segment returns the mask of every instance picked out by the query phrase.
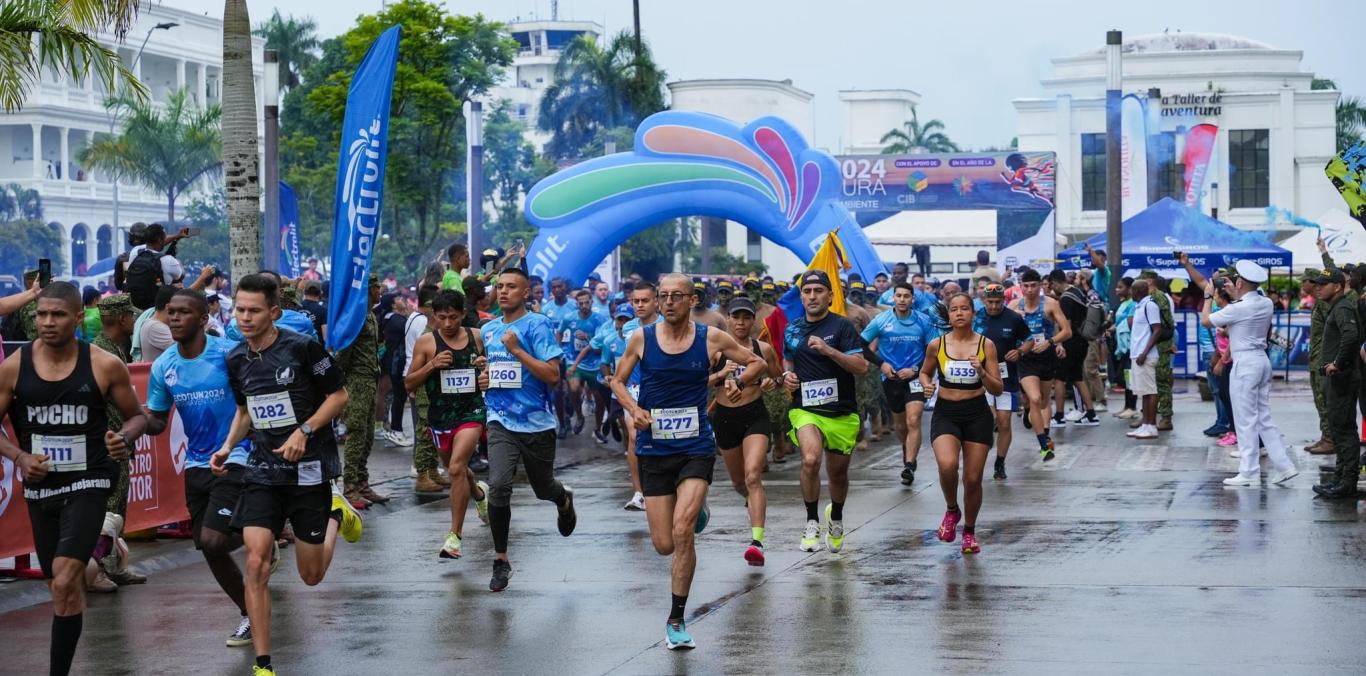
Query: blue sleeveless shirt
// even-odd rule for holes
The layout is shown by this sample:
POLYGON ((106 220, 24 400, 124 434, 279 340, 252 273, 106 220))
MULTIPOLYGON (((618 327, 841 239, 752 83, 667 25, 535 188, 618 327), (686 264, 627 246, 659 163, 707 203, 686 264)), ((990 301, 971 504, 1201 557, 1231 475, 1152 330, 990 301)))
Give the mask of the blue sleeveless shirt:
POLYGON ((706 414, 708 377, 710 373, 710 360, 707 348, 708 326, 695 323, 695 336, 690 347, 682 353, 670 354, 663 351, 657 337, 657 325, 645 327, 642 359, 640 363, 641 383, 639 406, 652 414, 653 422, 650 429, 639 432, 636 453, 641 456, 707 455, 716 453, 710 424, 706 414))

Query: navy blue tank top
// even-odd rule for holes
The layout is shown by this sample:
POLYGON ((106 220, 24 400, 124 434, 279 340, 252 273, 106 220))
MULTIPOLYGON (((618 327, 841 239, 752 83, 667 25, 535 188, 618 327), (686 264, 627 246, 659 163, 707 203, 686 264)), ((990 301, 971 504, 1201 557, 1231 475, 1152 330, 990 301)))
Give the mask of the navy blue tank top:
POLYGON ((636 453, 642 456, 690 455, 706 455, 715 453, 711 427, 706 413, 710 360, 707 348, 708 326, 694 323, 695 336, 690 347, 680 354, 665 353, 659 344, 656 332, 658 325, 644 327, 643 357, 640 363, 641 381, 639 405, 651 413, 653 420, 650 429, 639 432, 636 453))

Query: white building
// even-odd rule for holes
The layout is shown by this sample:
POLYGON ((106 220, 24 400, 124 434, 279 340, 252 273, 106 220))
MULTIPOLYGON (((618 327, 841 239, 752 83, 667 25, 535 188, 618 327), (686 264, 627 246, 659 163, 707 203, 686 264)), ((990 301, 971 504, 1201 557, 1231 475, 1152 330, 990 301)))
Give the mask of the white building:
POLYGON ((525 126, 524 136, 539 149, 550 140, 550 135, 536 128, 540 103, 546 89, 552 84, 555 67, 565 46, 580 35, 590 35, 595 41, 601 38, 604 29, 599 23, 589 21, 534 20, 509 22, 506 26, 509 33, 519 44, 519 50, 507 74, 505 82, 489 90, 487 99, 495 104, 503 98, 511 102, 513 116, 525 126))
POLYGON ((841 155, 881 154, 883 146, 880 139, 890 130, 904 128, 905 123, 910 120, 915 107, 920 101, 920 94, 907 89, 879 89, 875 90, 841 90, 839 94, 844 122, 841 134, 841 155))
MULTIPOLYGON (((78 80, 45 68, 21 109, 14 113, 0 113, 0 181, 38 190, 42 197, 45 219, 63 237, 66 276, 126 248, 124 233, 133 222, 165 221, 167 210, 165 198, 126 180, 120 183, 118 223, 114 218, 112 177, 80 167, 76 155, 98 135, 108 135, 112 119, 103 104, 107 91, 96 79, 78 80)), ((163 102, 177 89, 188 88, 191 98, 198 103, 219 103, 221 93, 222 18, 181 11, 159 3, 144 3, 124 43, 107 33, 97 36, 98 41, 115 51, 147 87, 154 102, 163 102), (158 25, 174 24, 159 30, 158 25)), ((258 108, 262 101, 263 56, 264 40, 252 38, 258 108)), ((194 195, 181 195, 177 211, 187 205, 194 195)))
MULTIPOLYGON (((1285 222, 1268 223, 1268 205, 1312 217, 1343 204, 1322 170, 1335 151, 1335 109, 1338 91, 1311 91, 1312 73, 1301 69, 1302 51, 1276 48, 1244 38, 1204 33, 1177 33, 1133 38, 1123 43, 1123 92, 1144 94, 1150 88, 1161 89, 1159 155, 1149 155, 1151 203, 1168 194, 1178 199, 1184 191, 1178 128, 1206 122, 1219 126, 1209 180, 1218 185, 1201 201, 1207 214, 1216 205, 1220 219, 1244 229, 1289 228, 1285 222)), ((1054 74, 1041 82, 1044 97, 1017 99, 1019 149, 1026 151, 1052 150, 1058 154, 1057 232, 1074 237, 1100 232, 1105 226, 1104 92, 1105 64, 1103 47, 1074 56, 1053 59, 1054 74)))

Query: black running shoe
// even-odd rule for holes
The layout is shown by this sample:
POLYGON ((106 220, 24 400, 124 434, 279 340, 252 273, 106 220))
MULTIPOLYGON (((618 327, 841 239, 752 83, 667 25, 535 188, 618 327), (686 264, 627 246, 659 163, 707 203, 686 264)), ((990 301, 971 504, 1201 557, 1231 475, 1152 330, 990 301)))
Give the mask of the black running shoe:
POLYGON ((1028 408, 1025 408, 1023 413, 1022 420, 1023 425, 1025 429, 1032 429, 1032 423, 1030 413, 1028 408))
POLYGON ((564 485, 564 489, 566 500, 566 507, 559 510, 557 524, 559 532, 562 536, 567 537, 573 533, 577 522, 577 518, 573 502, 573 489, 564 485))
POLYGON ((1065 417, 1063 413, 1056 413, 1052 418, 1053 426, 1058 427, 1065 427, 1067 422, 1065 417))
POLYGON ((1005 467, 1005 459, 997 457, 995 461, 994 468, 994 479, 999 480, 1007 479, 1007 475, 1005 467))
POLYGON ((597 443, 601 444, 605 444, 609 441, 607 435, 603 433, 601 429, 595 429, 593 433, 594 438, 597 443))
POLYGON ((915 472, 909 463, 907 463, 901 472, 900 477, 902 485, 909 486, 913 484, 915 472))
POLYGON ((506 588, 512 575, 512 568, 509 562, 501 559, 495 559, 493 563, 493 573, 489 585, 490 591, 499 592, 506 588))

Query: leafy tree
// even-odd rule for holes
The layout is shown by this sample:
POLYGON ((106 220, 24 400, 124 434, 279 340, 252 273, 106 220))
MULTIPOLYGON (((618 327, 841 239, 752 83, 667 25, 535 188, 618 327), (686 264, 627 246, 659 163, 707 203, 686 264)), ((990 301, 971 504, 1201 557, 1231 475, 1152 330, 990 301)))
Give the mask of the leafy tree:
MULTIPOLYGON (((1366 138, 1366 107, 1359 98, 1347 96, 1341 96, 1336 107, 1336 144, 1338 150, 1344 149, 1366 138)), ((1332 80, 1324 78, 1314 78, 1311 83, 1311 90, 1338 90, 1337 84, 1332 80)))
POLYGON ((537 123, 539 128, 553 135, 545 148, 546 155, 559 159, 593 155, 585 150, 599 130, 617 127, 633 127, 646 117, 665 108, 663 86, 666 75, 654 62, 646 44, 637 58, 633 36, 626 30, 613 37, 605 48, 590 36, 580 35, 570 42, 562 52, 555 68, 554 81, 544 92, 537 123))
POLYGON ((499 102, 485 121, 484 132, 484 178, 485 192, 494 209, 499 226, 512 226, 516 224, 521 210, 518 203, 520 197, 540 178, 534 146, 524 139, 522 125, 510 115, 511 104, 505 100, 499 102))
POLYGON ((92 75, 103 84, 106 91, 114 91, 118 82, 126 83, 128 95, 143 100, 147 99, 148 90, 128 68, 116 52, 98 43, 92 35, 109 27, 121 41, 136 16, 139 0, 6 0, 0 3, 0 103, 8 113, 19 110, 45 66, 82 80, 92 75), (36 34, 38 41, 36 50, 32 39, 36 34))
POLYGON ((164 106, 121 97, 108 100, 105 107, 120 110, 125 125, 119 136, 98 138, 79 152, 78 159, 82 165, 131 178, 166 197, 168 227, 175 222, 175 203, 179 196, 202 179, 216 176, 222 167, 222 138, 219 125, 223 110, 215 103, 201 109, 192 104, 185 89, 171 94, 164 106))
POLYGON ((269 20, 259 24, 253 32, 256 36, 266 39, 266 49, 274 49, 278 51, 279 83, 282 90, 294 89, 301 83, 304 70, 318 61, 317 51, 320 45, 317 35, 317 22, 310 17, 297 19, 292 15, 285 19, 276 8, 269 20))
POLYGON ((959 152, 959 147, 949 139, 943 131, 946 126, 938 119, 930 120, 923 125, 919 122, 917 111, 913 107, 911 119, 904 123, 904 129, 892 129, 882 136, 879 142, 884 144, 882 154, 932 153, 959 152))
POLYGON ((184 221, 202 229, 200 235, 183 240, 179 244, 177 248, 178 257, 190 268, 198 268, 205 264, 223 265, 223 252, 229 249, 229 232, 226 207, 226 196, 222 186, 217 186, 215 190, 196 196, 186 208, 184 221))
POLYGON ((20 220, 41 222, 43 218, 43 207, 40 193, 35 189, 25 187, 17 183, 12 183, 7 186, 0 187, 0 221, 9 221, 20 220))
POLYGON ((0 257, 0 273, 21 276, 24 271, 35 269, 37 259, 47 258, 52 260, 54 274, 63 274, 65 257, 63 243, 60 234, 45 225, 41 197, 37 191, 14 183, 0 187, 0 241, 4 242, 4 255, 0 257))

